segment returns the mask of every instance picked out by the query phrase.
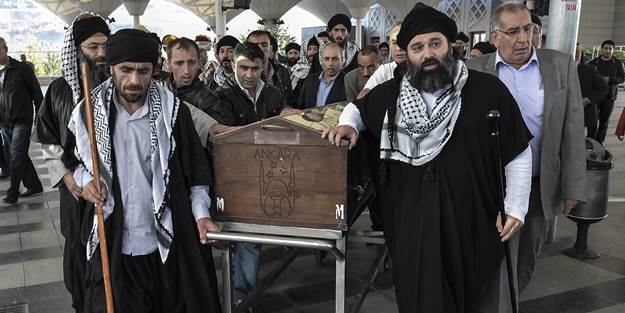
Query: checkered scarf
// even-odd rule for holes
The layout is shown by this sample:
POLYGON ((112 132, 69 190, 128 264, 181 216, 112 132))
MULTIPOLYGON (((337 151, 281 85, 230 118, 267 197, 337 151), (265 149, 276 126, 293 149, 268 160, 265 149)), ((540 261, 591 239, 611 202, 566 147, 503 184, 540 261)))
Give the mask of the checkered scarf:
POLYGON ((400 92, 397 101, 398 110, 394 121, 395 125, 393 133, 389 131, 388 111, 385 117, 381 139, 381 159, 396 160, 416 166, 419 166, 432 160, 438 155, 451 136, 462 105, 461 93, 468 76, 468 71, 464 62, 458 61, 456 67, 454 80, 452 85, 436 98, 434 106, 429 115, 427 106, 422 97, 420 91, 410 84, 408 74, 403 77, 400 86, 400 92))
POLYGON ((313 35, 311 37, 304 41, 307 44, 301 46, 300 54, 300 58, 298 62, 291 68, 291 75, 292 89, 296 89, 297 83, 300 79, 305 79, 309 72, 311 67, 311 65, 308 60, 307 55, 308 42, 317 36, 313 35))
MULTIPOLYGON (((61 70, 64 78, 71 88, 74 104, 77 104, 82 98, 82 92, 80 79, 81 79, 79 68, 79 62, 76 43, 73 37, 73 28, 78 16, 74 20, 68 27, 65 34, 63 46, 61 52, 61 70)), ((103 19, 100 15, 91 12, 87 12, 95 17, 99 17, 103 19)))
MULTIPOLYGON (((148 90, 148 99, 146 103, 149 107, 151 165, 152 181, 152 199, 154 218, 158 237, 159 252, 164 263, 166 259, 174 236, 171 210, 166 205, 170 173, 169 162, 175 149, 176 145, 172 132, 176 122, 180 101, 167 89, 151 81, 148 90)), ((100 167, 104 169, 101 176, 108 189, 108 194, 106 202, 103 208, 104 219, 108 218, 113 211, 114 205, 114 198, 112 192, 113 165, 112 160, 112 141, 109 120, 110 108, 113 104, 114 88, 113 80, 110 78, 92 91, 94 123, 100 167)), ((85 121, 83 104, 82 100, 74 109, 68 127, 76 137, 76 145, 75 154, 89 172, 93 173, 90 145, 85 121)), ((95 215, 87 246, 87 259, 90 260, 97 247, 99 240, 97 230, 97 215, 95 215)))

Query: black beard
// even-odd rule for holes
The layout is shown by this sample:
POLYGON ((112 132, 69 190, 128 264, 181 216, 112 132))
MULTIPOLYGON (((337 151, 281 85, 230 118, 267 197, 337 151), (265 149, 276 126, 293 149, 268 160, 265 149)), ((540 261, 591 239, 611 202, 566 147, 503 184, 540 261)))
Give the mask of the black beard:
POLYGON ((294 59, 288 58, 286 62, 289 66, 293 66, 300 60, 298 59, 294 59))
POLYGON ((411 85, 421 91, 431 93, 441 89, 447 85, 453 83, 453 76, 456 65, 456 60, 451 53, 448 53, 441 62, 434 58, 424 60, 422 64, 416 65, 409 61, 407 63, 408 67, 409 81, 411 85), (425 72, 422 67, 433 64, 438 64, 439 66, 434 70, 425 72))
MULTIPOLYGON (((92 89, 99 85, 103 82, 108 79, 107 66, 97 66, 95 62, 104 62, 106 61, 104 57, 98 58, 92 60, 85 56, 84 58, 87 62, 89 69, 89 81, 92 89)), ((78 51, 79 55, 83 52, 78 51)))

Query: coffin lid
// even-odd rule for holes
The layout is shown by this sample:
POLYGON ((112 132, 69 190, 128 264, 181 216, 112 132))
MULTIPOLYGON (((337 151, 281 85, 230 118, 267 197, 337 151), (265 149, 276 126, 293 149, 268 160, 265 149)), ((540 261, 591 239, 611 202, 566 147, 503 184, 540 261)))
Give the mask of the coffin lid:
MULTIPOLYGON (((324 129, 336 126, 341 113, 347 103, 345 102, 339 102, 321 107, 310 108, 301 112, 282 116, 277 116, 244 126, 238 129, 217 135, 211 138, 213 144, 237 143, 246 144, 267 144, 290 145, 306 145, 329 146, 331 145, 327 139, 321 138, 321 134, 324 129)), ((348 142, 343 140, 340 146, 345 146, 348 142)))

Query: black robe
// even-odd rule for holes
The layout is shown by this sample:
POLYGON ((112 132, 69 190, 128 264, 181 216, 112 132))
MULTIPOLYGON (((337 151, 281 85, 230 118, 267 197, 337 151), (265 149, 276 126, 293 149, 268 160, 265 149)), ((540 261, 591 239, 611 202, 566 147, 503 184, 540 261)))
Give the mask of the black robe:
POLYGON ((367 129, 363 134, 370 146, 370 160, 374 160, 373 169, 382 164, 376 186, 383 216, 385 234, 393 263, 394 281, 399 311, 403 313, 427 312, 462 313, 481 312, 493 278, 500 274, 500 266, 503 256, 503 248, 495 224, 498 209, 496 204, 497 168, 494 159, 494 144, 489 132, 487 113, 490 109, 498 109, 501 113, 500 128, 502 161, 504 166, 527 148, 531 136, 523 121, 516 102, 506 87, 494 76, 469 70, 469 76, 462 92, 462 107, 451 138, 437 157, 431 161, 419 167, 396 161, 380 161, 380 136, 387 107, 396 105, 401 75, 375 88, 357 104, 367 129))
MULTIPOLYGON (((169 162, 170 178, 167 188, 167 206, 171 209, 174 234, 174 238, 165 264, 159 262, 161 278, 166 288, 161 290, 162 296, 159 303, 151 304, 152 308, 164 313, 176 312, 198 313, 209 312, 220 313, 221 309, 219 300, 217 282, 211 247, 200 243, 196 222, 191 209, 190 192, 192 186, 209 185, 211 173, 198 136, 194 128, 189 109, 184 105, 180 105, 176 122, 172 133, 177 145, 169 162)), ((122 240, 124 208, 117 176, 115 154, 113 145, 113 192, 115 204, 113 212, 105 222, 113 291, 116 312, 126 312, 123 306, 127 294, 122 293, 124 281, 128 279, 135 279, 122 264, 122 240)), ((98 248, 86 266, 85 312, 106 312, 104 287, 102 276, 100 249, 98 248)), ((82 230, 83 240, 87 241, 93 222, 95 206, 88 204, 82 230)), ((116 107, 112 104, 109 113, 110 138, 114 138, 112 131, 115 127, 116 107)), ((79 164, 77 159, 67 158, 67 167, 74 168, 79 164)))
MULTIPOLYGON (((63 272, 65 286, 72 296, 72 304, 77 312, 83 312, 84 296, 85 250, 85 244, 80 239, 80 230, 84 215, 85 202, 81 199, 77 201, 62 181, 58 185, 60 197, 60 224, 61 232, 65 239, 63 258, 63 272)), ((67 127, 74 105, 71 88, 64 78, 60 77, 52 81, 47 90, 46 94, 37 114, 36 125, 33 137, 33 141, 43 144, 66 146, 69 131, 67 127)))

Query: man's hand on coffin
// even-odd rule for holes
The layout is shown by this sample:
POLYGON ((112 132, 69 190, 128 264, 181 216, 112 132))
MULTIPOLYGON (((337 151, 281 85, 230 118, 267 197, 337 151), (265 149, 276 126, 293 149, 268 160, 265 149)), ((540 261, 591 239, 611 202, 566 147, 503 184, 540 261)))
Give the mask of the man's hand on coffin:
POLYGON ((211 220, 212 219, 206 218, 202 218, 197 221, 197 225, 199 233, 200 241, 203 244, 212 244, 216 242, 215 240, 208 240, 206 237, 207 232, 219 232, 221 231, 220 227, 211 220))
POLYGON ((359 136, 358 132, 354 128, 350 126, 344 125, 340 125, 332 128, 326 129, 322 133, 322 138, 327 138, 332 145, 340 146, 341 140, 342 138, 349 140, 349 144, 348 148, 351 150, 356 144, 358 140, 359 136))
POLYGON ((280 111, 280 115, 287 115, 291 114, 300 113, 301 111, 301 110, 288 107, 285 108, 280 111))
POLYGON ((228 126, 221 124, 217 123, 210 127, 209 131, 209 135, 212 136, 214 136, 223 133, 241 128, 240 126, 228 126))
POLYGON ((504 242, 510 239, 514 234, 520 230, 523 224, 521 221, 510 215, 506 215, 506 223, 502 228, 500 215, 497 215, 496 226, 500 234, 501 241, 504 242))
POLYGON ((105 183, 103 182, 100 183, 100 190, 98 190, 93 179, 88 184, 84 186, 82 193, 83 198, 88 201, 97 205, 103 205, 107 195, 107 189, 105 183))
POLYGON ((77 200, 82 196, 82 188, 79 187, 74 178, 74 172, 72 171, 68 171, 63 177, 63 182, 66 187, 71 193, 73 197, 77 200))

